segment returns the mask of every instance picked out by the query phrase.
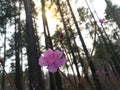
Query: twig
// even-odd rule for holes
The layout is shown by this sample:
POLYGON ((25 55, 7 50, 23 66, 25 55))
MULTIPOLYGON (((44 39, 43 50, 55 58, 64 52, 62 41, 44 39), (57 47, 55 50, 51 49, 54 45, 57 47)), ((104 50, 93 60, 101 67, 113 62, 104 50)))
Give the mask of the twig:
POLYGON ((68 78, 67 77, 64 73, 59 70, 58 71, 60 72, 71 84, 72 85, 76 88, 76 87, 72 81, 68 78))
MULTIPOLYGON (((4 68, 3 71, 4 71, 6 76, 8 80, 11 85, 12 87, 13 85, 14 90, 17 90, 16 86, 14 84, 8 74, 5 70, 4 68)), ((2 61, 0 61, 0 62, 3 68, 3 66, 2 61)))

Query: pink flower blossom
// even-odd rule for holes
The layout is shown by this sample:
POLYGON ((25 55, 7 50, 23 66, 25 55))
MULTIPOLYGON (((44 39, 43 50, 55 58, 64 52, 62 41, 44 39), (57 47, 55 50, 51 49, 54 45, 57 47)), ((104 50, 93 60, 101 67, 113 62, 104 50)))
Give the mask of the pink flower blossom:
POLYGON ((101 25, 105 23, 105 19, 99 19, 99 21, 101 24, 101 25))
POLYGON ((97 69, 95 72, 95 75, 99 75, 100 73, 99 69, 98 71, 97 69))
POLYGON ((59 67, 64 65, 66 61, 66 59, 67 58, 63 57, 63 52, 58 50, 56 50, 54 51, 49 48, 50 49, 48 49, 42 54, 44 55, 39 58, 39 65, 43 66, 47 66, 47 68, 50 72, 55 73, 59 67))

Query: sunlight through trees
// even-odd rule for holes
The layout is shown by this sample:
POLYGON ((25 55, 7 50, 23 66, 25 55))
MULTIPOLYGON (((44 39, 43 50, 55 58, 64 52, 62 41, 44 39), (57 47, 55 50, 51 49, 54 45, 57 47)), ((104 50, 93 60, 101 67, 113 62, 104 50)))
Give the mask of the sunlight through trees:
POLYGON ((119 90, 120 88, 120 27, 120 8, 119 4, 115 4, 115 0, 102 0, 98 2, 95 0, 0 0, 0 42, 1 40, 0 47, 0 90, 119 90), (101 8, 98 8, 97 6, 101 5, 101 8))

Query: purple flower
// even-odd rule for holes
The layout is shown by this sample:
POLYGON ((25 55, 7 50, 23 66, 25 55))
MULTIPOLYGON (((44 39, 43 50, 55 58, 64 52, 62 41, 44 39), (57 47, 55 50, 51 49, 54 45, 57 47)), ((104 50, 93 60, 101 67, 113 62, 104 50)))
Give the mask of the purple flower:
POLYGON ((97 69, 95 72, 95 75, 99 75, 100 73, 99 69, 98 71, 97 69))
POLYGON ((99 21, 101 24, 101 25, 105 23, 105 19, 99 19, 99 21))
POLYGON ((39 65, 43 66, 47 66, 47 68, 50 72, 55 73, 59 67, 64 65, 66 61, 66 59, 67 58, 63 57, 63 52, 58 50, 56 50, 54 51, 49 48, 50 49, 48 49, 42 54, 44 55, 39 58, 39 65))

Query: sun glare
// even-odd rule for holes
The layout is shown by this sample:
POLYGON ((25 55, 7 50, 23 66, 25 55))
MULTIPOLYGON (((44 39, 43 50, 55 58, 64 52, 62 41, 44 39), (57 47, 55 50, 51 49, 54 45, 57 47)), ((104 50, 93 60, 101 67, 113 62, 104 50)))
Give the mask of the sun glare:
MULTIPOLYGON (((56 29, 56 26, 59 22, 60 24, 59 20, 60 16, 58 12, 57 13, 58 9, 57 11, 57 7, 53 2, 52 5, 50 1, 46 1, 48 2, 45 2, 45 8, 44 6, 45 10, 45 13, 48 24, 50 30, 50 34, 53 35, 56 29)), ((35 8, 38 13, 37 19, 36 20, 38 28, 39 31, 40 29, 40 33, 43 32, 42 23, 42 14, 41 7, 41 3, 40 3, 36 0, 35 3, 35 5, 36 3, 35 8)))
POLYGON ((59 20, 58 20, 56 15, 54 14, 55 12, 51 10, 46 10, 46 16, 48 23, 48 24, 50 31, 51 35, 53 35, 56 29, 56 26, 59 22, 59 20))
POLYGON ((46 13, 46 17, 48 18, 52 18, 53 14, 51 10, 47 10, 46 13))
POLYGON ((57 8, 55 4, 50 5, 52 4, 47 5, 49 4, 47 4, 45 8, 46 12, 47 19, 49 17, 55 19, 57 19, 57 8))

